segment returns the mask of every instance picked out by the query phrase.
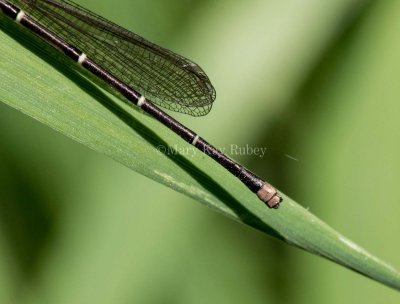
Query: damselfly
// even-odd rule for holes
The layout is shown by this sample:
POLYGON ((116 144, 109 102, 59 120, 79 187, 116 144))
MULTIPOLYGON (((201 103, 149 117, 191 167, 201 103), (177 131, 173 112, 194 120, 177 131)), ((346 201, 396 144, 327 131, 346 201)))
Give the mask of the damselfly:
POLYGON ((33 32, 61 51, 84 68, 107 83, 120 93, 131 102, 159 121, 185 140, 212 158, 240 180, 265 203, 271 208, 278 208, 282 199, 274 187, 215 148, 194 132, 184 126, 160 109, 157 105, 161 106, 167 109, 195 116, 202 116, 209 112, 216 95, 213 87, 204 71, 195 63, 181 56, 150 42, 143 38, 95 14, 68 0, 0 0, 0 10, 15 21, 33 32))

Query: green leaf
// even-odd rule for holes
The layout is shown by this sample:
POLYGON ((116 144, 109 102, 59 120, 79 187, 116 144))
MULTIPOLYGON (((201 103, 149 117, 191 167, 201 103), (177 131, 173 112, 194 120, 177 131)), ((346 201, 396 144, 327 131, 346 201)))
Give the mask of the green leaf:
POLYGON ((394 288, 400 289, 400 275, 395 269, 376 258, 331 228, 285 195, 284 202, 279 210, 270 210, 263 205, 255 195, 216 163, 198 152, 188 156, 181 155, 174 148, 190 149, 190 146, 155 120, 113 95, 102 85, 95 84, 86 73, 55 50, 2 16, 0 38, 0 97, 1 101, 96 151, 104 154, 132 169, 150 178, 190 197, 237 221, 251 226, 295 246, 329 259, 394 288))

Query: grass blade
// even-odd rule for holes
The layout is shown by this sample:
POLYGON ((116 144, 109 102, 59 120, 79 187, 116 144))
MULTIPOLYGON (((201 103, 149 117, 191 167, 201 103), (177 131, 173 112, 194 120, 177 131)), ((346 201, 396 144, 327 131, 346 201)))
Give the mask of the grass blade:
POLYGON ((400 289, 400 275, 395 269, 376 258, 328 226, 289 198, 284 196, 285 201, 279 211, 268 210, 259 200, 238 181, 213 161, 197 153, 190 157, 184 157, 178 154, 165 153, 165 149, 177 145, 185 147, 187 144, 153 119, 140 112, 95 84, 73 63, 61 57, 57 51, 51 49, 38 39, 1 17, 0 48, 0 100, 16 109, 96 151, 104 154, 140 173, 175 190, 183 193, 225 215, 312 253, 322 256, 396 289, 400 289), (12 37, 19 37, 17 41, 12 37))

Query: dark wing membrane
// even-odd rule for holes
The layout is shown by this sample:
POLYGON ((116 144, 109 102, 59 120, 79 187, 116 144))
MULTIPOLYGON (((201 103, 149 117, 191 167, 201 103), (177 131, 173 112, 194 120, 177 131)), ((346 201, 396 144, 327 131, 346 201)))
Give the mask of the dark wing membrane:
POLYGON ((68 0, 11 0, 31 17, 70 44, 78 48, 89 57, 122 81, 131 86, 153 102, 167 109, 195 116, 202 116, 209 112, 216 95, 213 87, 204 71, 195 63, 181 56, 148 41, 141 37, 87 10, 68 0), (31 11, 29 7, 35 7, 35 10, 31 11))

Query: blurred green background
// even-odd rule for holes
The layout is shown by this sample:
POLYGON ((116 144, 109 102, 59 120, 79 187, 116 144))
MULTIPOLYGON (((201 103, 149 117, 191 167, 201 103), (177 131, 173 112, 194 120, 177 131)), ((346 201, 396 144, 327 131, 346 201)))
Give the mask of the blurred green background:
MULTIPOLYGON (((267 154, 262 158, 251 155, 232 155, 341 232, 374 254, 399 268, 400 197, 397 192, 400 168, 400 104, 400 34, 400 1, 337 0, 333 1, 307 0, 295 1, 159 0, 111 1, 79 0, 80 4, 155 42, 182 54, 200 64, 208 74, 217 90, 217 99, 211 113, 204 118, 193 118, 178 114, 173 115, 220 148, 229 149, 230 145, 267 147, 267 154), (268 111, 259 111, 261 103, 268 111)), ((80 145, 14 110, 0 103, 0 303, 356 303, 399 303, 400 297, 397 292, 335 264, 298 250, 230 220, 194 202, 190 199, 129 170, 121 165, 80 145)))

